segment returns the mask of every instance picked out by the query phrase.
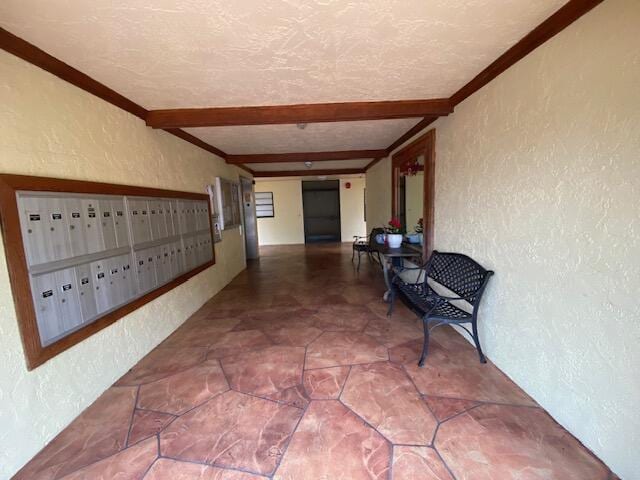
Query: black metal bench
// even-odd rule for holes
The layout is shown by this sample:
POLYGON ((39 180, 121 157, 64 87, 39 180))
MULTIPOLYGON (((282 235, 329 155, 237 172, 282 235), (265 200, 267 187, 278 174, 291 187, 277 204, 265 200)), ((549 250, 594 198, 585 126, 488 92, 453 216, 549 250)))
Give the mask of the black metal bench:
POLYGON ((423 319, 424 335, 423 349, 418 365, 422 367, 428 353, 429 335, 431 330, 439 326, 451 324, 458 325, 470 335, 476 346, 481 363, 487 363, 481 348, 477 326, 477 311, 489 278, 495 273, 484 268, 468 256, 457 253, 445 253, 434 251, 426 264, 422 267, 406 268, 402 270, 421 270, 416 283, 406 283, 400 276, 401 271, 393 277, 388 315, 392 315, 395 297, 399 294, 404 303, 423 319), (458 296, 449 296, 440 294, 433 289, 439 285, 458 296), (465 327, 466 323, 471 323, 472 332, 465 327), (424 274, 424 281, 419 280, 424 274), (467 308, 459 308, 466 304, 467 308))

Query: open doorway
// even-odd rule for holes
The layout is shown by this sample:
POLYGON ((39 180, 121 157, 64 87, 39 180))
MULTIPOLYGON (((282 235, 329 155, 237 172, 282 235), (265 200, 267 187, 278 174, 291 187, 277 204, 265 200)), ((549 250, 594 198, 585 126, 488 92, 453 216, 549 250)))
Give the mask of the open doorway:
POLYGON ((304 229, 305 243, 326 242, 341 242, 340 195, 340 189, 339 180, 324 180, 322 181, 303 181, 302 186, 304 229))

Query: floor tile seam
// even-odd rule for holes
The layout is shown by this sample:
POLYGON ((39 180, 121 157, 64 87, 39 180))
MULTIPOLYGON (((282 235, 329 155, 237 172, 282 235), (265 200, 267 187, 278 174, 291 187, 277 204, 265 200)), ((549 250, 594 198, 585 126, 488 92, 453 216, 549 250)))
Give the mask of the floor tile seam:
POLYGON ((449 466, 437 448, 434 440, 434 443, 432 447, 433 449, 436 453, 438 457, 450 475, 453 480, 457 480, 457 478, 453 471, 449 466))
POLYGON ((132 411, 129 422, 129 425, 125 439, 124 445, 126 449, 127 448, 129 444, 130 436, 132 430, 139 397, 140 391, 140 386, 136 387, 136 392, 132 411))
POLYGON ((381 363, 388 363, 391 361, 387 359, 388 360, 379 360, 372 362, 353 363, 349 363, 330 365, 326 366, 307 369, 304 371, 314 371, 332 368, 342 367, 349 366, 363 366, 376 364, 381 363))
MULTIPOLYGON (((121 449, 111 454, 95 460, 72 470, 64 473, 64 475, 60 476, 59 472, 65 468, 61 468, 55 475, 52 480, 59 480, 69 475, 79 472, 79 471, 97 464, 102 461, 106 460, 115 456, 138 445, 141 442, 136 442, 136 443, 121 449)), ((159 450, 156 451, 156 457, 157 457, 159 450)), ((143 440, 147 440, 149 437, 143 440)), ((59 463, 55 465, 60 465, 59 463)), ((63 464, 66 462, 62 462, 63 464)))
POLYGON ((157 439, 157 449, 156 458, 149 464, 140 478, 143 480, 147 475, 155 463, 159 460, 160 456, 160 448, 159 439, 157 439))
POLYGON ((300 417, 297 422, 290 434, 283 449, 282 456, 281 454, 274 469, 270 476, 270 477, 274 477, 279 469, 282 462, 291 442, 292 442, 294 436, 299 426, 306 414, 313 400, 310 400, 307 404, 302 410, 300 417))
MULTIPOLYGON (((218 357, 213 357, 209 358, 209 353, 207 353, 207 360, 213 360, 213 359, 217 360, 221 362, 224 359, 228 359, 229 357, 238 356, 246 353, 248 352, 238 352, 227 355, 225 355, 218 357)), ((272 347, 277 346, 272 341, 271 345, 263 346, 255 348, 256 347, 250 347, 252 348, 251 352, 259 352, 272 347)), ((271 341, 268 337, 266 338, 270 341, 271 341)))
MULTIPOLYGON (((298 407, 287 402, 280 400, 273 399, 253 393, 237 390, 231 387, 230 391, 231 391, 254 398, 263 400, 274 403, 281 406, 286 406, 305 411, 303 407, 298 407)), ((283 389, 273 393, 274 395, 281 392, 286 389, 283 389)), ((292 388, 300 384, 296 384, 291 387, 286 388, 292 388)))
MULTIPOLYGON (((148 385, 171 377, 176 375, 181 374, 204 363, 210 360, 207 358, 207 354, 205 354, 204 358, 196 363, 178 371, 171 373, 155 379, 151 381, 145 381, 137 383, 129 383, 116 385, 115 383, 112 387, 139 387, 144 385, 148 385)), ((158 347, 155 347, 150 353, 154 352, 158 347)), ((134 365, 133 369, 137 365, 134 365)), ((195 348, 200 348, 199 346, 195 348)))
POLYGON ((356 412, 346 404, 345 404, 340 397, 336 400, 342 405, 350 412, 355 416, 367 426, 376 432, 389 446, 393 446, 393 442, 383 434, 375 427, 369 422, 362 417, 361 415, 356 412))
POLYGON ((201 461, 189 459, 174 457, 164 454, 160 454, 157 459, 164 459, 171 460, 176 462, 204 466, 213 467, 224 470, 237 472, 244 473, 257 476, 264 478, 269 478, 270 476, 263 473, 240 467, 235 467, 218 463, 214 461, 210 463, 205 461, 201 461))

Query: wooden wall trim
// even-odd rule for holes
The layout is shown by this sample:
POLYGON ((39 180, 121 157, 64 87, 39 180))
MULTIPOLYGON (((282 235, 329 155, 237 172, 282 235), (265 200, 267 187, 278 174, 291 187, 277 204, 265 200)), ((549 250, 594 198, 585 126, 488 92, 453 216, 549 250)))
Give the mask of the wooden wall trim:
POLYGON ((347 160, 354 159, 363 159, 376 157, 387 154, 385 149, 379 150, 361 150, 339 151, 311 152, 282 153, 272 154, 227 155, 227 162, 231 164, 260 163, 300 162, 313 161, 347 160))
MULTIPOLYGON (((29 176, 0 174, 0 223, 12 293, 28 370, 33 369, 156 298, 183 283, 207 268, 215 264, 215 248, 212 240, 212 260, 172 280, 166 284, 124 305, 65 337, 45 347, 41 346, 32 298, 28 267, 24 250, 16 195, 16 191, 43 191, 81 193, 104 195, 131 195, 149 197, 182 198, 198 200, 206 200, 210 208, 207 194, 103 183, 29 176)), ((209 213, 210 230, 212 234, 211 216, 209 213)))
POLYGON ((412 100, 310 104, 206 108, 150 110, 146 119, 147 125, 156 128, 172 128, 278 124, 312 123, 390 119, 446 115, 453 111, 448 99, 429 99, 425 100, 412 100))
POLYGON ((275 171, 260 171, 254 170, 254 175, 256 178, 263 177, 276 177, 299 176, 322 176, 337 175, 360 174, 366 173, 365 168, 357 168, 355 169, 343 169, 321 170, 319 169, 315 170, 311 169, 307 170, 297 170, 275 171))

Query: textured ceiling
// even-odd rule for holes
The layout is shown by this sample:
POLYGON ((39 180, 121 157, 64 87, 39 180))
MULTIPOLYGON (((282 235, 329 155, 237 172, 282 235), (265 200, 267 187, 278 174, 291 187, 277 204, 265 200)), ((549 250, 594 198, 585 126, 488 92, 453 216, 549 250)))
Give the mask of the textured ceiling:
POLYGON ((247 154, 326 151, 347 150, 382 149, 386 148, 421 119, 412 119, 319 123, 307 124, 306 129, 300 129, 295 125, 271 125, 193 128, 184 129, 189 133, 217 147, 230 154, 247 154))
MULTIPOLYGON (((567 2, 564 0, 120 0, 0 0, 0 26, 26 40, 148 109, 418 99, 449 97, 515 43, 567 2)), ((420 119, 402 120, 314 124, 301 131, 290 125, 282 125, 189 129, 190 133, 231 154, 274 153, 386 148, 420 119)))
POLYGON ((309 170, 327 170, 348 169, 363 168, 374 159, 353 159, 355 160, 325 161, 312 162, 311 167, 306 167, 304 162, 286 162, 268 163, 246 164, 246 166, 256 171, 260 171, 309 170))
POLYGON ((148 109, 208 106, 231 106, 434 98, 449 96, 561 6, 566 0, 228 0, 1 0, 0 5, 0 25, 117 91, 148 109))

